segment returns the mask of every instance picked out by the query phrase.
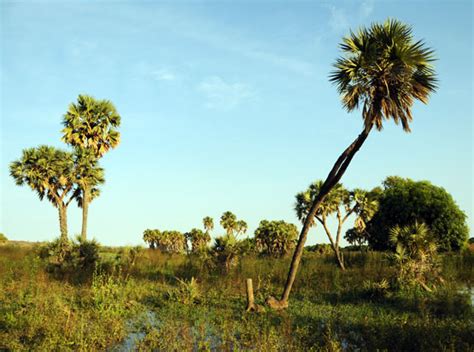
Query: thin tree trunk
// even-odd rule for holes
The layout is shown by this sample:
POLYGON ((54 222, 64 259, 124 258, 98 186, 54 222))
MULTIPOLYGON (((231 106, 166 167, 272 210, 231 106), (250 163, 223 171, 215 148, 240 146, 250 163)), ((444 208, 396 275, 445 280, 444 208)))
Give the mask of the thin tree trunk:
POLYGON ((84 186, 83 191, 82 212, 82 221, 81 238, 84 242, 87 238, 87 228, 88 214, 88 210, 90 199, 90 189, 88 186, 84 186))
POLYGON ((328 175, 328 176, 321 188, 319 193, 314 200, 309 212, 306 218, 293 256, 283 294, 279 301, 272 297, 267 298, 267 303, 271 308, 278 309, 286 308, 288 304, 289 295, 293 285, 302 255, 308 232, 314 220, 314 217, 319 207, 333 187, 338 183, 356 153, 360 148, 366 139, 372 128, 373 124, 370 124, 364 129, 354 141, 339 157, 328 175))
POLYGON ((336 259, 338 264, 341 269, 341 270, 345 271, 345 268, 343 255, 339 248, 340 247, 338 247, 334 249, 336 255, 336 259))
POLYGON ((247 301, 247 306, 246 311, 256 310, 255 309, 254 295, 252 279, 248 278, 246 280, 247 301))
POLYGON ((67 207, 62 204, 59 204, 58 207, 59 214, 60 230, 60 239, 62 243, 67 242, 68 238, 67 223, 67 207))

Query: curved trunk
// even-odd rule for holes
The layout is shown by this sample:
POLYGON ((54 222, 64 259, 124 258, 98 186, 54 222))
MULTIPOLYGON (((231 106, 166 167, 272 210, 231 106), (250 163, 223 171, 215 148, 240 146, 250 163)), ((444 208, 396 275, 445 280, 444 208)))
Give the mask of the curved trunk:
POLYGON ((81 238, 84 242, 87 238, 87 226, 88 214, 88 210, 90 199, 90 188, 86 185, 83 189, 83 193, 82 212, 82 221, 81 238))
POLYGON ((67 223, 67 208, 64 204, 59 204, 58 207, 59 216, 60 228, 60 238, 61 242, 67 242, 68 238, 67 223))
POLYGON ((353 157, 363 144, 371 130, 373 125, 371 124, 362 131, 354 141, 340 156, 337 160, 321 188, 320 192, 315 198, 308 214, 306 218, 293 256, 283 294, 280 301, 277 300, 272 297, 266 300, 269 306, 275 309, 280 309, 288 307, 288 298, 293 285, 302 255, 308 232, 313 223, 315 215, 319 207, 333 187, 338 183, 351 161, 353 157))

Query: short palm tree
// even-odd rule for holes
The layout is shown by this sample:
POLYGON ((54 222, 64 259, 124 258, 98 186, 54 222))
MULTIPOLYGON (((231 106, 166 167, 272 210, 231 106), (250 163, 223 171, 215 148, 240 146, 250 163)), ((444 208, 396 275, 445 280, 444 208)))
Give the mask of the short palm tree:
POLYGON ((432 290, 427 284, 434 279, 440 279, 437 257, 437 245, 433 236, 429 228, 425 223, 419 222, 400 227, 398 225, 390 229, 390 241, 395 247, 395 252, 391 257, 396 266, 397 277, 397 281, 400 286, 408 286, 419 285, 428 291, 432 290))
MULTIPOLYGON (((107 100, 99 100, 87 95, 79 95, 77 103, 72 103, 63 118, 63 132, 62 140, 73 147, 76 150, 80 150, 79 154, 87 158, 81 163, 84 165, 89 161, 92 165, 90 170, 93 170, 96 163, 93 159, 98 159, 111 149, 115 148, 120 143, 120 134, 117 129, 120 125, 121 118, 113 104, 107 100)), ((91 174, 87 171, 85 175, 81 180, 80 188, 82 193, 81 202, 83 213, 81 236, 84 241, 87 236, 87 226, 88 210, 89 204, 93 197, 92 191, 95 190, 95 195, 97 196, 98 185, 102 183, 103 177, 103 171, 101 177, 87 177, 91 174)))
POLYGON ((10 174, 18 185, 27 185, 38 194, 41 201, 46 197, 59 211, 60 233, 61 242, 64 243, 68 241, 67 220, 67 208, 70 203, 78 194, 74 190, 75 180, 74 159, 71 153, 48 146, 43 145, 36 148, 31 148, 23 150, 22 157, 10 164, 10 174))
POLYGON ((354 156, 363 144, 374 126, 380 131, 383 126, 383 121, 391 119, 396 123, 401 123, 404 131, 410 132, 409 124, 412 120, 411 109, 416 99, 426 104, 429 96, 436 88, 436 77, 431 63, 434 61, 434 52, 425 46, 424 41, 414 41, 411 27, 396 20, 389 19, 382 24, 374 24, 369 28, 364 28, 344 38, 341 48, 345 55, 336 61, 334 70, 330 76, 330 81, 336 84, 345 108, 350 111, 361 107, 364 127, 359 135, 338 158, 323 184, 318 195, 314 199, 304 222, 294 254, 283 294, 280 300, 270 297, 267 304, 276 309, 287 308, 289 296, 301 258, 309 229, 316 213, 327 195, 340 180, 354 156))

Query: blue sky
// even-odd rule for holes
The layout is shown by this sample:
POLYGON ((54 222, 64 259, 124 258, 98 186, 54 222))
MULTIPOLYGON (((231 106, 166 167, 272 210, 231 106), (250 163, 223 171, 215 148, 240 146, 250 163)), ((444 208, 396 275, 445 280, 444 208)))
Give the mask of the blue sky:
MULTIPOLYGON (((472 47, 472 3, 468 1, 247 1, 93 2, 1 1, 1 191, 0 232, 16 240, 45 240, 55 238, 59 232, 56 208, 45 201, 41 202, 29 188, 16 186, 8 174, 8 164, 20 156, 22 149, 43 144, 64 147, 60 140, 61 117, 80 92, 112 100, 122 117, 122 144, 103 158, 107 181, 100 196, 90 207, 89 233, 102 243, 112 245, 139 244, 145 228, 186 230, 200 226, 203 216, 213 216, 216 223, 223 212, 229 210, 248 222, 251 236, 261 219, 290 221, 298 224, 293 209, 294 195, 316 179, 325 177, 337 157, 361 130, 360 111, 349 114, 342 109, 336 89, 327 81, 331 66, 339 54, 338 43, 349 30, 391 17, 412 24, 416 38, 423 38, 436 52, 440 87, 427 106, 417 102, 413 110, 412 133, 408 134, 389 121, 382 132, 373 132, 352 163, 342 181, 348 188, 378 186, 386 176, 395 175, 428 180, 447 189, 467 215, 470 228, 474 228, 473 202, 472 47)), ((73 203, 68 212, 70 234, 80 233, 80 212, 73 203)), ((311 231, 308 243, 327 242, 324 233, 319 228, 311 231)), ((218 225, 213 235, 223 233, 218 225)))

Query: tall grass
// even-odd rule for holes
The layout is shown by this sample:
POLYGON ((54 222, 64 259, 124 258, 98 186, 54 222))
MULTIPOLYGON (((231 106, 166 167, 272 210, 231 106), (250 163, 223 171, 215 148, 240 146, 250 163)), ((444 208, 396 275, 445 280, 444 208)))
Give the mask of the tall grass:
POLYGON ((383 253, 367 252, 349 252, 345 254, 347 272, 340 272, 331 256, 305 253, 288 309, 281 312, 245 313, 245 278, 253 278, 256 303, 263 304, 267 295, 280 293, 285 280, 290 258, 277 259, 248 256, 241 258, 238 265, 229 272, 223 271, 208 259, 191 256, 163 254, 156 250, 133 251, 133 261, 129 249, 101 248, 99 263, 87 281, 64 281, 47 271, 48 262, 38 258, 35 248, 4 246, 0 248, 0 349, 16 351, 45 350, 66 350, 81 351, 117 349, 131 331, 142 338, 134 345, 127 345, 128 349, 169 351, 173 350, 196 351, 216 350, 295 351, 320 350, 383 350, 404 351, 428 350, 469 351, 474 347, 472 306, 468 294, 458 293, 459 289, 472 285, 474 262, 472 254, 446 255, 442 258, 442 274, 446 282, 431 294, 415 290, 408 292, 392 292, 384 288, 383 280, 396 274, 383 253))

